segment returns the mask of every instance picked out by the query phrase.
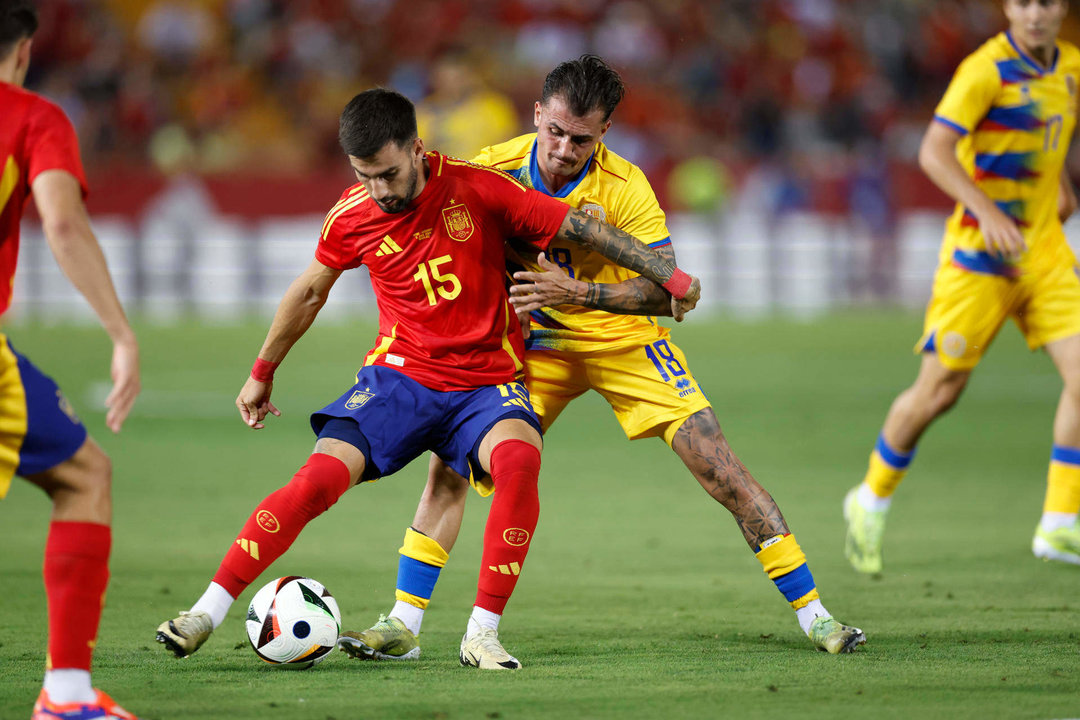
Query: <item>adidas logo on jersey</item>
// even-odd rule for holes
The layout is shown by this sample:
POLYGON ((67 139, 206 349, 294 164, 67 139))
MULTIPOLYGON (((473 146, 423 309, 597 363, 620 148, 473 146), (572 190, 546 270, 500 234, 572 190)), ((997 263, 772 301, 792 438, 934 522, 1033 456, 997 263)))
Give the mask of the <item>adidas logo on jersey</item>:
POLYGON ((376 257, 380 257, 400 252, 402 252, 402 248, 387 234, 382 241, 378 250, 376 253, 376 257))

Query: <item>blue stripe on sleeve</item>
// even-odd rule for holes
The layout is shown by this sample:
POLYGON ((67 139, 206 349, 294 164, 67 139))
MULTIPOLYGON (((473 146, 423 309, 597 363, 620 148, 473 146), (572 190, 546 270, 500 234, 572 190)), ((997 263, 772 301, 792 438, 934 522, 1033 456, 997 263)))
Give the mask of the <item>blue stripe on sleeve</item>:
POLYGON ((901 453, 891 448, 886 442, 882 433, 879 437, 875 448, 881 458, 889 465, 898 470, 907 468, 914 457, 916 452, 915 448, 907 453, 901 453))
POLYGON ((1054 445, 1052 451, 1051 460, 1067 464, 1080 466, 1080 448, 1068 447, 1069 446, 1054 445))
POLYGON ((962 135, 966 135, 970 132, 965 128, 956 123, 941 116, 934 114, 934 120, 958 132, 962 135))
POLYGON ((648 244, 649 248, 654 248, 666 246, 671 244, 671 240, 670 236, 662 240, 656 241, 648 244))
POLYGON ((774 582, 787 601, 793 602, 815 589, 815 583, 807 564, 804 563, 788 574, 775 578, 774 582))
POLYGON ((399 569, 397 581, 397 589, 414 596, 426 599, 430 599, 439 576, 441 568, 421 562, 403 555, 399 559, 399 569))

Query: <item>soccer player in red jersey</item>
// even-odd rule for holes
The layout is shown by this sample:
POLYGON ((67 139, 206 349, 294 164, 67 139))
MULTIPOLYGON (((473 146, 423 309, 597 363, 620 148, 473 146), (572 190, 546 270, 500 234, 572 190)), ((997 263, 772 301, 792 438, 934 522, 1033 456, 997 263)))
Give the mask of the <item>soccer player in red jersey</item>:
POLYGON ((202 597, 186 612, 158 627, 157 638, 181 658, 197 650, 224 618, 235 598, 290 546, 304 526, 357 483, 390 475, 429 449, 462 475, 490 476, 496 490, 486 525, 478 592, 463 644, 462 661, 484 669, 515 669, 521 664, 503 649, 492 621, 500 616, 516 584, 540 514, 537 488, 541 442, 539 425, 522 381, 524 339, 505 286, 505 240, 513 238, 543 251, 555 237, 595 251, 665 287, 671 293, 674 315, 692 309, 700 293, 698 282, 633 237, 524 186, 505 173, 424 151, 411 102, 396 92, 374 88, 355 97, 341 114, 340 141, 360 182, 347 190, 325 219, 313 262, 292 284, 278 308, 267 337, 236 403, 243 421, 259 430, 268 414, 280 415, 271 401, 273 371, 313 321, 342 271, 367 265, 379 308, 379 335, 349 391, 310 417, 318 439, 314 452, 289 484, 264 499, 247 521, 202 597))
MULTIPOLYGON (((44 489, 54 504, 43 563, 49 622, 48 650, 43 688, 33 709, 33 719, 58 718, 135 718, 91 685, 90 666, 107 582, 111 534, 111 461, 91 438, 52 379, 41 372, 0 333, 0 499, 5 495, 15 474, 44 489)), ((19 223, 28 195, 33 195, 48 243, 61 268, 93 308, 114 344, 111 372, 114 385, 109 397, 106 424, 118 433, 139 391, 138 351, 136 341, 111 282, 103 254, 91 230, 83 203, 87 188, 73 128, 59 107, 21 88, 30 62, 31 37, 38 27, 35 9, 28 0, 0 0, 0 314, 9 308, 19 246, 19 223)))

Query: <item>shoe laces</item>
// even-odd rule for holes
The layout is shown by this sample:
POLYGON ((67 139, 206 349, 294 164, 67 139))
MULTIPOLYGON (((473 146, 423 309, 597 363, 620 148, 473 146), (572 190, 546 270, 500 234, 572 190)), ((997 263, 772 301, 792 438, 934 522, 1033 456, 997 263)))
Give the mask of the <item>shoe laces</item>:
POLYGON ((209 615, 203 612, 181 611, 179 613, 178 623, 184 631, 203 632, 207 630, 212 630, 212 623, 209 619, 209 615))
POLYGON ((469 638, 470 642, 474 643, 480 647, 485 651, 497 655, 502 655, 509 656, 499 640, 497 630, 487 627, 480 627, 478 631, 469 638))

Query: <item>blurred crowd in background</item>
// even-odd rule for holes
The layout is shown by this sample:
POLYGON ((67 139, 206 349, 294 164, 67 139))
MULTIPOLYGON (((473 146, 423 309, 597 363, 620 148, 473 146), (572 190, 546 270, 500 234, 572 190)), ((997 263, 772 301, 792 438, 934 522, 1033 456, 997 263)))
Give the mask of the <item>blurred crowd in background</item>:
POLYGON ((591 51, 604 57, 622 73, 630 90, 616 114, 607 144, 643 167, 671 209, 707 210, 722 204, 733 183, 744 185, 751 170, 765 168, 772 178, 776 208, 851 209, 887 224, 891 164, 910 163, 937 100, 962 57, 1005 25, 999 0, 348 0, 48 0, 39 4, 42 19, 28 85, 59 102, 75 122, 91 174, 118 167, 153 167, 162 173, 302 175, 343 167, 336 137, 338 113, 353 93, 376 84, 397 88, 419 104, 422 135, 432 148, 469 158, 481 147, 531 129, 532 107, 547 71, 561 61, 591 51))

